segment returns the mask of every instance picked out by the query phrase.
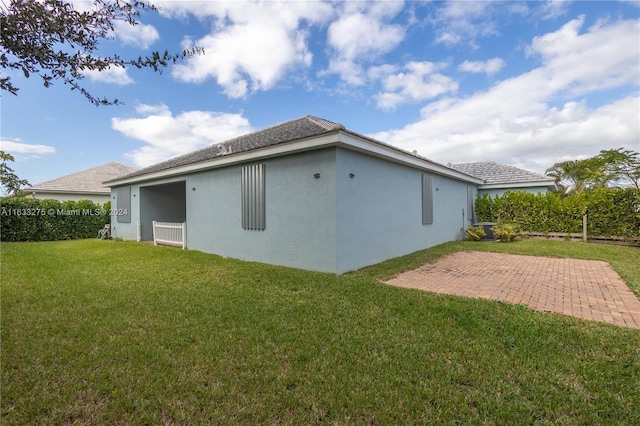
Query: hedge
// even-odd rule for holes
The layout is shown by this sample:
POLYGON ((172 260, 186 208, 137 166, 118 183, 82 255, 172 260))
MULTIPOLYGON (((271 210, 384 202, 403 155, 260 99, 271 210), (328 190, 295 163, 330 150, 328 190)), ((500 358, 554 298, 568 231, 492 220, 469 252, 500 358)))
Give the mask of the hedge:
POLYGON ((534 194, 522 191, 507 191, 501 196, 491 198, 488 194, 484 194, 476 199, 475 208, 478 222, 495 222, 502 221, 516 223, 523 231, 542 232, 582 233, 582 216, 588 214, 588 234, 595 236, 607 236, 636 237, 640 236, 640 189, 630 188, 626 189, 608 188, 587 191, 571 196, 564 197, 554 192, 534 194))
POLYGON ((0 200, 1 213, 0 220, 0 241, 46 241, 88 238, 96 237, 100 229, 110 222, 110 217, 107 213, 111 203, 106 203, 103 209, 100 205, 88 200, 74 201, 60 201, 49 199, 42 200, 23 197, 5 197, 0 200))

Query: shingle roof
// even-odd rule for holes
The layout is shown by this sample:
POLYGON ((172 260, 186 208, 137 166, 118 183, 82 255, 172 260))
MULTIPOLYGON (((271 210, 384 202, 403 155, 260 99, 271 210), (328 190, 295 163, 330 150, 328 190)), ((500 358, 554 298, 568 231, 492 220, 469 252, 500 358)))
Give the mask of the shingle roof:
POLYGON ((200 162, 204 168, 212 160, 216 160, 226 156, 271 147, 276 145, 296 142, 341 132, 387 150, 392 150, 418 160, 423 163, 429 163, 433 170, 465 180, 479 181, 480 179, 432 161, 428 159, 361 134, 347 129, 341 124, 310 115, 288 121, 220 143, 158 163, 112 180, 103 182, 107 185, 111 183, 118 185, 125 181, 129 183, 144 179, 146 175, 152 175, 156 179, 159 175, 166 176, 177 168, 177 173, 181 173, 180 169, 186 165, 190 171, 198 169, 200 162))
POLYGON ((479 162, 456 164, 448 165, 452 168, 461 172, 484 180, 486 184, 507 184, 526 183, 539 182, 545 185, 553 183, 553 179, 549 177, 514 167, 501 164, 489 161, 490 162, 479 162))
POLYGON ((110 188, 104 187, 102 182, 112 180, 135 171, 136 169, 130 166, 117 162, 112 162, 105 164, 64 176, 43 182, 24 189, 25 192, 70 192, 89 193, 110 194, 110 188))
POLYGON ((266 147, 320 135, 338 130, 345 130, 343 125, 316 117, 308 115, 301 118, 292 120, 244 135, 183 155, 150 166, 136 171, 120 178, 129 178, 205 161, 224 156, 266 147))

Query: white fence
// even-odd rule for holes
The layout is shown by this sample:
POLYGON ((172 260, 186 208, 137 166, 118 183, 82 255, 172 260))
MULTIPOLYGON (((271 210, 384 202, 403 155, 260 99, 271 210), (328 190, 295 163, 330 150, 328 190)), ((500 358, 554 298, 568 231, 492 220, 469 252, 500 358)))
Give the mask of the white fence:
POLYGON ((161 222, 153 221, 153 233, 154 245, 162 244, 178 246, 182 247, 182 249, 186 249, 186 223, 179 223, 161 222))

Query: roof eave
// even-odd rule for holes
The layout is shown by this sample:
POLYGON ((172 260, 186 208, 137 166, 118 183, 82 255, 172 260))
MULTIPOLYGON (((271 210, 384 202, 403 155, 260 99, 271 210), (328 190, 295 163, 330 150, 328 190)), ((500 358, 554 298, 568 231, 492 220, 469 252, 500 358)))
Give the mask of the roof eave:
POLYGON ((26 193, 59 193, 69 194, 92 195, 109 195, 109 192, 104 190, 100 191, 96 190, 95 191, 89 190, 79 190, 57 189, 53 189, 31 188, 25 188, 21 189, 26 193))
POLYGON ((307 138, 292 141, 254 150, 227 155, 209 160, 154 172, 129 178, 118 179, 102 182, 105 186, 114 187, 174 177, 235 164, 247 162, 333 146, 339 146, 344 148, 366 153, 381 158, 470 183, 480 184, 484 181, 447 167, 382 144, 375 143, 345 130, 338 129, 337 131, 307 138))
POLYGON ((479 185, 477 189, 495 189, 516 188, 539 187, 546 187, 552 190, 556 189, 555 180, 545 180, 543 181, 538 181, 516 182, 503 183, 483 184, 479 185))

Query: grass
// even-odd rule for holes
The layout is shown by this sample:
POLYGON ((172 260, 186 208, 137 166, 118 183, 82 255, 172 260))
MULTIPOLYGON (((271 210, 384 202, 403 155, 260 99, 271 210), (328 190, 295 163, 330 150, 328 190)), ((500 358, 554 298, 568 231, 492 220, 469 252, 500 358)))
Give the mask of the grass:
POLYGON ((377 280, 460 249, 492 250, 516 253, 608 260, 637 293, 640 288, 640 249, 550 241, 524 241, 511 244, 454 242, 338 277, 333 275, 232 260, 196 252, 125 242, 84 240, 40 243, 7 243, 1 245, 2 424, 368 424, 638 424, 640 420, 640 332, 495 302, 460 298, 386 286, 377 280))

